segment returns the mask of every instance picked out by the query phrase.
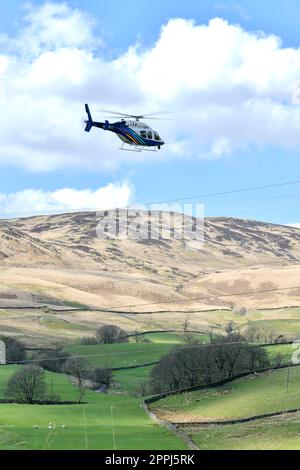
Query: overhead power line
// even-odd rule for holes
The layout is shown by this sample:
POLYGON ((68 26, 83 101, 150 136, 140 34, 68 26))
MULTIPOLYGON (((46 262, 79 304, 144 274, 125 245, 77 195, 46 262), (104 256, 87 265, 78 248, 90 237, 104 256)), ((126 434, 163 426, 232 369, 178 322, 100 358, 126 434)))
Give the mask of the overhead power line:
MULTIPOLYGON (((195 195, 188 196, 184 196, 177 198, 154 201, 142 202, 119 208, 120 210, 124 210, 135 209, 135 207, 140 205, 145 206, 163 204, 178 202, 182 202, 191 200, 207 198, 240 193, 270 189, 289 186, 300 184, 300 180, 295 180, 293 181, 257 186, 253 186, 228 190, 219 192, 206 193, 195 195)), ((25 217, 31 217, 35 215, 48 215, 61 213, 84 212, 93 212, 109 210, 114 210, 108 207, 105 209, 98 209, 94 207, 93 208, 89 207, 90 208, 72 208, 47 210, 33 211, 29 211, 5 212, 4 216, 5 215, 12 215, 16 216, 26 214, 28 215, 25 217)))
MULTIPOLYGON (((68 310, 68 313, 71 312, 89 311, 92 312, 105 312, 118 313, 119 309, 132 308, 157 305, 174 304, 184 303, 193 301, 206 300, 212 300, 221 298, 250 295, 256 294, 267 293, 271 293, 291 290, 300 289, 300 286, 292 286, 288 287, 279 288, 258 290, 246 291, 236 293, 218 294, 212 294, 208 296, 191 297, 183 299, 170 300, 166 301, 160 301, 136 304, 129 304, 116 307, 114 306, 106 306, 99 308, 76 308, 68 310), (114 309, 118 309, 117 311, 114 309)), ((44 305, 46 306, 36 307, 34 308, 47 308, 53 312, 64 314, 66 312, 63 310, 59 310, 51 309, 51 305, 44 305)), ((119 313, 132 315, 141 314, 151 314, 157 312, 131 312, 125 311, 119 313)), ((32 317, 10 317, 13 319, 24 319, 33 318, 32 317)), ((13 309, 18 310, 18 306, 13 309)), ((5 309, 5 306, 0 308, 5 309)), ((30 308, 28 306, 28 311, 30 308)), ((168 311, 164 312, 167 313, 168 311)))
MULTIPOLYGON (((71 359, 76 359, 94 357, 105 357, 107 360, 107 356, 111 354, 115 356, 118 355, 127 354, 125 355, 131 354, 144 353, 144 350, 140 350, 138 351, 126 351, 116 352, 105 354, 104 353, 98 354, 85 354, 73 356, 66 356, 35 359, 22 360, 18 361, 10 362, 6 362, 6 364, 1 365, 21 364, 34 363, 46 362, 65 361, 71 359)), ((181 347, 185 349, 196 349, 203 347, 213 347, 217 345, 232 346, 230 345, 246 344, 242 341, 233 341, 231 342, 208 343, 204 343, 196 345, 182 345, 181 347)), ((260 348, 265 346, 263 344, 259 344, 260 348)), ((125 368, 128 366, 119 366, 125 368)), ((146 363, 145 366, 143 364, 142 366, 147 367, 146 363)), ((127 367, 130 368, 130 366, 127 367)))
MULTIPOLYGON (((132 308, 156 305, 173 304, 190 302, 195 300, 199 301, 200 300, 206 300, 227 297, 241 296, 254 294, 267 293, 273 293, 279 291, 284 291, 289 290, 300 289, 300 286, 293 286, 291 287, 279 288, 258 290, 250 291, 239 292, 237 293, 217 294, 207 296, 193 297, 188 298, 184 299, 179 299, 168 301, 160 301, 138 304, 134 304, 126 305, 115 307, 103 307, 100 309, 86 309, 86 311, 112 311, 112 313, 116 313, 113 310, 118 309, 132 308)), ((136 312, 122 312, 128 314, 136 314, 136 312)), ((79 309, 76 311, 85 311, 85 309, 79 309)))
POLYGON ((293 185, 299 184, 300 180, 289 181, 289 182, 270 184, 271 185, 253 186, 223 191, 222 192, 206 193, 198 195, 190 196, 183 197, 179 199, 172 199, 160 201, 145 203, 145 205, 154 204, 170 203, 172 202, 189 200, 212 197, 229 194, 253 191, 266 189, 270 189, 278 187, 293 185))
MULTIPOLYGON (((182 299, 174 301, 156 302, 146 303, 148 304, 130 305, 126 306, 126 308, 130 308, 140 306, 153 305, 169 303, 175 303, 188 302, 194 300, 200 300, 212 298, 239 296, 255 294, 262 293, 272 293, 280 291, 292 290, 296 289, 300 289, 300 286, 295 286, 291 287, 279 288, 239 292, 240 293, 226 294, 219 294, 208 296, 197 297, 193 297, 186 299, 182 299)), ((54 361, 71 359, 75 359, 81 357, 107 357, 109 354, 114 356, 124 354, 136 354, 140 352, 145 352, 142 350, 137 351, 131 351, 113 352, 106 354, 91 354, 72 356, 68 356, 57 358, 42 359, 44 361, 54 361)), ((114 308, 125 308, 125 306, 120 307, 114 307, 98 309, 88 309, 91 311, 103 311, 114 308)), ((33 359, 33 360, 16 361, 21 364, 23 363, 34 362, 41 362, 41 359, 33 359)), ((194 346, 183 346, 186 347, 192 348, 195 347, 206 347, 213 346, 213 344, 207 344, 203 344, 194 346)), ((222 343, 217 343, 226 345, 231 344, 242 344, 239 340, 238 342, 222 343)), ((127 314, 131 314, 135 315, 140 312, 126 312, 127 314)), ((74 309, 74 312, 79 311, 81 309, 74 309)), ((7 364, 12 364, 15 362, 7 362, 7 364)), ((150 314, 153 312, 144 312, 144 314, 148 313, 150 314)), ((24 320, 29 319, 25 317, 24 320)), ((21 317, 17 318, 21 320, 21 317)))

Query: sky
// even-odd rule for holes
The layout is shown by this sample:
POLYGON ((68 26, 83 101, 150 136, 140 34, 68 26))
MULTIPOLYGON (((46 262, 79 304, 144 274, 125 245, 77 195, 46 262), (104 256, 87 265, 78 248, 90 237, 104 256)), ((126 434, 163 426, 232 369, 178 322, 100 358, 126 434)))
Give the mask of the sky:
MULTIPOLYGON (((300 4, 295 0, 264 2, 260 0, 238 1, 159 0, 147 1, 117 0, 110 2, 99 0, 59 2, 0 0, 0 217, 90 209, 99 209, 197 196, 249 187, 277 184, 300 179, 300 47, 299 30, 300 4), (160 152, 121 152, 118 138, 110 133, 94 129, 88 134, 83 132, 81 123, 85 102, 89 103, 94 119, 106 118, 98 109, 109 109, 131 113, 145 114, 161 110, 172 111, 172 119, 148 122, 167 142, 160 152)), ((275 223, 300 225, 299 197, 300 185, 296 184, 240 193, 196 198, 192 202, 205 204, 205 216, 227 216, 263 220, 275 223)))

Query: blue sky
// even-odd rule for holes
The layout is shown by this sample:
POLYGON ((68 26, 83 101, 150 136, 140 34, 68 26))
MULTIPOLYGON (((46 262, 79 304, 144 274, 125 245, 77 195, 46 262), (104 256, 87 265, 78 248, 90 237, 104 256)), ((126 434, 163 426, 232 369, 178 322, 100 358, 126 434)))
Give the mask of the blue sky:
MULTIPOLYGON (((52 194, 67 188, 73 189, 65 208, 80 208, 80 197, 88 202, 96 200, 96 191, 104 188, 109 201, 142 202, 163 200, 300 179, 300 145, 297 139, 298 109, 288 103, 288 91, 300 74, 299 60, 299 2, 274 0, 270 9, 270 2, 254 1, 151 1, 69 1, 65 19, 79 9, 87 23, 83 37, 74 44, 67 35, 59 46, 53 37, 56 24, 38 43, 33 28, 43 26, 44 1, 31 1, 32 9, 24 11, 23 1, 12 0, 0 4, 0 33, 7 36, 2 42, 0 54, 9 58, 16 83, 5 89, 4 104, 9 105, 9 93, 20 94, 18 102, 13 102, 9 117, 14 124, 15 140, 23 133, 23 123, 34 122, 33 136, 29 127, 21 142, 6 141, 6 135, 11 133, 11 128, 5 128, 5 144, 0 150, 0 215, 9 217, 13 213, 40 212, 58 209, 60 199, 52 194), (267 77, 262 86, 256 65, 249 65, 252 82, 245 81, 249 95, 239 107, 247 109, 251 97, 256 109, 263 109, 258 116, 249 108, 254 120, 261 120, 260 128, 252 130, 253 121, 239 111, 237 103, 231 110, 231 101, 237 99, 226 73, 235 49, 232 41, 225 69, 216 69, 221 79, 211 89, 209 81, 199 88, 192 75, 199 59, 199 81, 208 61, 203 64, 198 47, 192 52, 191 84, 187 73, 169 99, 165 99, 163 84, 160 90, 159 66, 155 68, 153 82, 149 76, 154 69, 147 65, 147 52, 154 50, 153 64, 167 63, 158 44, 162 25, 168 25, 163 42, 164 48, 172 47, 173 30, 197 33, 196 29, 216 17, 224 18, 231 25, 240 25, 232 37, 249 33, 244 51, 248 51, 253 39, 257 42, 252 54, 262 49, 255 32, 260 31, 259 37, 279 36, 282 41, 275 47, 278 59, 274 56, 274 71, 280 63, 281 51, 292 50, 293 56, 285 67, 291 71, 283 77, 267 77), (137 109, 148 112, 168 106, 176 115, 176 123, 169 128, 158 121, 154 125, 168 142, 159 155, 131 156, 118 151, 118 138, 99 132, 88 137, 73 135, 78 129, 68 126, 62 135, 48 127, 54 122, 64 127, 63 117, 79 122, 81 116, 76 112, 86 99, 95 108, 102 105, 114 109, 137 109), (49 52, 61 55, 61 49, 76 51, 76 59, 84 53, 93 59, 90 78, 86 70, 88 61, 72 62, 84 77, 80 83, 67 77, 71 84, 63 87, 55 75, 51 81, 43 73, 49 52), (214 119, 216 104, 210 100, 216 89, 226 104, 222 110, 230 113, 222 120, 218 111, 214 119), (142 65, 132 67, 126 51, 138 42, 140 46, 133 58, 142 65), (43 115, 54 111, 51 101, 65 108, 50 120, 43 115), (137 91, 133 67, 137 67, 144 85, 137 91), (168 23, 172 18, 193 19, 193 24, 168 23), (92 89, 90 84, 97 81, 97 71, 107 68, 104 78, 99 74, 99 84, 92 89), (196 93, 202 115, 200 119, 190 100, 195 103, 196 93), (118 61, 120 72, 110 75, 113 62, 118 61), (50 50, 45 49, 44 37, 54 40, 50 50), (28 58, 31 42, 37 49, 36 55, 28 58), (24 98, 24 122, 20 115, 20 102, 24 98), (49 140, 44 148, 41 143, 47 131, 49 140), (283 117, 277 122, 279 104, 283 117), (19 37, 23 41, 24 49, 15 41, 19 37), (89 44, 100 37, 102 44, 89 44), (211 122, 203 115, 212 114, 211 122), (245 126, 237 124, 245 118, 245 126), (96 20, 93 28, 88 21, 96 20), (289 130, 289 122, 293 122, 293 129, 289 130), (24 15, 30 16, 25 25, 24 15), (19 70, 22 83, 17 81, 19 70), (269 118, 265 107, 270 106, 269 118), (27 116, 32 103, 32 112, 27 116), (233 138, 234 133, 242 138, 233 138)), ((300 185, 198 200, 204 203, 206 216, 229 216, 260 219, 276 223, 300 223, 299 203, 300 185)), ((207 29, 207 39, 214 41, 214 34, 227 34, 228 27, 222 23, 207 29)), ((176 55, 176 47, 180 47, 180 34, 178 40, 171 52, 176 55)), ((78 18, 74 16, 74 22, 70 25, 70 35, 78 18)), ((188 36, 182 36, 189 52, 188 36)), ((178 71, 181 66, 179 52, 178 71)))
MULTIPOLYGON (((206 22, 214 16, 221 16, 234 23, 238 22, 249 30, 261 30, 267 33, 275 33, 282 38, 286 46, 299 46, 299 2, 295 0, 272 0, 272 7, 268 1, 253 0, 235 1, 187 0, 183 2, 179 0, 153 0, 149 6, 149 0, 139 0, 138 4, 135 0, 117 0, 113 2, 106 2, 102 0, 69 0, 68 5, 87 11, 96 18, 101 31, 105 31, 109 45, 113 49, 123 49, 132 43, 141 35, 146 43, 155 41, 161 27, 169 18, 180 17, 188 19, 193 18, 199 23, 206 22)), ((22 18, 22 6, 25 2, 18 0, 11 0, 7 2, 2 1, 1 8, 0 26, 2 32, 13 33, 17 28, 22 18)), ((39 5, 45 3, 41 1, 31 1, 32 4, 39 5)))

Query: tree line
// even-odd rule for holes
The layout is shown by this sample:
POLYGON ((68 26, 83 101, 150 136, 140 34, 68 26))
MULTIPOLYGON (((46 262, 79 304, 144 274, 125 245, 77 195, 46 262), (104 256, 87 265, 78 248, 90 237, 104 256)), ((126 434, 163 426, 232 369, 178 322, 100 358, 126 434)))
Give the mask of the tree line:
POLYGON ((201 345, 189 345, 176 347, 160 359, 159 363, 151 370, 149 384, 151 392, 155 393, 170 392, 175 392, 181 389, 203 385, 208 385, 215 382, 230 378, 239 374, 269 367, 270 363, 266 350, 259 346, 247 343, 246 339, 238 333, 229 332, 225 337, 212 337, 210 343, 201 345))
MULTIPOLYGON (((269 367, 270 361, 266 351, 255 343, 261 342, 268 343, 275 343, 283 340, 283 336, 276 336, 273 331, 264 326, 260 328, 254 325, 249 325, 242 334, 234 326, 233 322, 229 322, 225 328, 225 335, 217 335, 209 332, 209 344, 199 344, 199 341, 191 331, 191 326, 188 317, 183 324, 183 336, 184 344, 178 345, 160 359, 158 364, 151 370, 149 382, 141 381, 136 393, 140 395, 173 391, 200 385, 208 385, 214 382, 230 378, 241 373, 253 371, 269 367)), ((109 365, 94 367, 83 357, 74 357, 61 346, 57 346, 51 350, 37 352, 29 359, 24 345, 18 339, 5 337, 1 338, 6 344, 6 354, 7 362, 25 364, 13 374, 7 383, 5 390, 5 398, 22 403, 32 403, 45 400, 58 402, 60 398, 46 382, 45 370, 53 372, 66 374, 78 391, 77 403, 82 403, 87 388, 106 391, 113 385, 113 372, 109 365)), ((115 325, 102 325, 95 333, 93 337, 84 338, 81 344, 102 344, 127 343, 129 336, 125 330, 115 325)), ((136 334, 132 339, 136 341, 149 342, 149 339, 136 334)), ((281 365, 283 358, 278 356, 272 359, 275 365, 281 365)))

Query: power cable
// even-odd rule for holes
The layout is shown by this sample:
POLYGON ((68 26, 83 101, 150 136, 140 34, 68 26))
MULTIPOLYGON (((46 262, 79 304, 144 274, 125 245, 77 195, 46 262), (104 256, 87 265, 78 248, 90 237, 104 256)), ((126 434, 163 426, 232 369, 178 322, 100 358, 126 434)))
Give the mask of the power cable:
MULTIPOLYGON (((138 203, 135 205, 126 206, 123 208, 118 208, 121 210, 125 210, 134 209, 138 206, 145 206, 162 204, 167 203, 185 201, 219 196, 259 190, 269 189, 299 184, 300 180, 296 180, 287 182, 271 184, 267 185, 247 187, 235 189, 219 192, 199 194, 200 195, 185 196, 178 198, 138 203)), ((30 215, 28 215, 24 218, 30 218, 36 215, 44 216, 50 214, 61 215, 76 212, 105 212, 105 210, 115 210, 110 208, 98 210, 97 208, 93 208, 76 208, 47 210, 43 211, 30 211, 30 215)), ((19 211, 15 212, 6 212, 5 215, 16 215, 28 214, 28 211, 19 211)))
MULTIPOLYGON (((202 300, 217 299, 225 297, 231 297, 249 295, 253 294, 268 293, 272 293, 282 291, 300 289, 300 286, 293 286, 289 287, 246 291, 236 293, 218 294, 213 294, 208 296, 192 297, 187 298, 183 299, 179 299, 170 301, 160 301, 138 304, 132 304, 115 307, 114 306, 110 306, 98 308, 74 308, 68 311, 68 313, 74 313, 82 311, 99 312, 104 312, 119 313, 114 311, 114 309, 134 308, 137 307, 153 305, 170 304, 184 303, 196 300, 202 300)), ((129 312, 118 312, 120 313, 136 315, 139 314, 151 314, 157 312, 129 312)), ((11 319, 26 319, 32 317, 11 317, 11 319)), ((51 310, 60 313, 64 314, 64 311, 56 310, 51 310)), ((45 306, 45 308, 52 309, 48 306, 45 306)), ((14 307, 15 310, 18 310, 18 307, 14 307)), ((5 309, 5 307, 1 307, 1 309, 5 309)), ((170 311, 166 311, 166 313, 170 311)))

